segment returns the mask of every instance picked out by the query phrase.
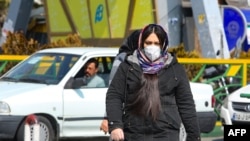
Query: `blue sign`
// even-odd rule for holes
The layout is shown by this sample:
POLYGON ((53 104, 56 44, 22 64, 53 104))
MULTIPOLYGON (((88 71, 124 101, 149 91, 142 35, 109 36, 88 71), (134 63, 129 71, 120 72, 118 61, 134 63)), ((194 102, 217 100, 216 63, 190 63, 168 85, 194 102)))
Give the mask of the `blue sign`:
POLYGON ((239 39, 242 43, 245 39, 246 35, 246 29, 247 23, 246 25, 246 20, 242 12, 238 9, 235 8, 237 7, 232 7, 228 6, 223 8, 223 21, 224 29, 226 37, 227 43, 228 43, 229 51, 231 51, 237 46, 237 42, 239 42, 239 39))
POLYGON ((99 4, 96 10, 95 20, 95 24, 96 23, 101 21, 103 17, 103 13, 104 9, 103 5, 99 4))
POLYGON ((246 30, 249 32, 246 32, 247 38, 244 40, 243 45, 243 50, 247 52, 249 50, 250 46, 250 31, 249 33, 250 29, 250 9, 248 8, 242 8, 241 10, 245 17, 247 22, 247 26, 248 25, 246 30))
POLYGON ((248 8, 242 8, 240 9, 244 15, 246 19, 247 23, 250 23, 250 9, 248 8))

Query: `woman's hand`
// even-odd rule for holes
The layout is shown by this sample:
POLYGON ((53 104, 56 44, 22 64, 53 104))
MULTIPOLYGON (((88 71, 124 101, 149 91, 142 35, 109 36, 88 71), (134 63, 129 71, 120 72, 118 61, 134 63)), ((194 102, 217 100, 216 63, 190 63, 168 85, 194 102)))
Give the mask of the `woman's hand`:
POLYGON ((108 133, 108 120, 106 119, 104 119, 101 124, 100 129, 101 130, 106 134, 108 133))
POLYGON ((114 141, 124 141, 124 134, 122 129, 118 128, 116 129, 114 129, 111 133, 111 140, 114 141))

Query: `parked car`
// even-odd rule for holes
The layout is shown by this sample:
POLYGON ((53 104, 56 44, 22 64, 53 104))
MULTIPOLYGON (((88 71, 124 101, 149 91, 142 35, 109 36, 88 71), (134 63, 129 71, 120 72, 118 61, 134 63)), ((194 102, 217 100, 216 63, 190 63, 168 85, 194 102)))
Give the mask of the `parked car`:
POLYGON ((224 99, 223 104, 220 110, 221 110, 220 113, 221 121, 223 125, 232 125, 245 124, 249 124, 250 126, 250 85, 246 85, 246 86, 240 88, 235 91, 229 95, 224 99))
MULTIPOLYGON (((108 80, 113 61, 118 52, 118 48, 88 47, 71 47, 69 48, 54 48, 38 51, 12 68, 0 78, 0 139, 13 139, 17 141, 23 140, 27 127, 27 118, 34 114, 37 119, 40 126, 39 136, 48 141, 59 138, 86 137, 108 136, 103 133, 99 128, 105 113, 105 99, 108 86, 108 80), (91 87, 82 87, 77 78, 83 77, 84 73, 84 65, 90 58, 96 58, 99 62, 99 70, 98 75, 102 77, 106 82, 106 86, 101 88, 91 87)), ((206 84, 190 82, 195 101, 198 116, 202 133, 210 132, 214 128, 216 120, 216 115, 213 110, 213 91, 212 86, 206 84)), ((34 128, 29 128, 31 133, 36 133, 34 128)), ((180 136, 185 136, 185 132, 184 134, 180 136)))

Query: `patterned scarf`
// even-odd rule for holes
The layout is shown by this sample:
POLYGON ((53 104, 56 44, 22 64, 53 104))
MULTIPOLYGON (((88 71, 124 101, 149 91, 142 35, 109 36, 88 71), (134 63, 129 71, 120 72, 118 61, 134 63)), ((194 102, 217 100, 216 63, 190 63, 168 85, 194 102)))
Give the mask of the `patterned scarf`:
POLYGON ((150 74, 155 74, 159 72, 159 69, 160 71, 163 67, 165 62, 166 62, 167 58, 167 53, 164 53, 160 58, 153 62, 152 62, 149 60, 147 58, 142 51, 138 49, 137 51, 137 55, 139 62, 140 65, 143 70, 143 73, 150 74))

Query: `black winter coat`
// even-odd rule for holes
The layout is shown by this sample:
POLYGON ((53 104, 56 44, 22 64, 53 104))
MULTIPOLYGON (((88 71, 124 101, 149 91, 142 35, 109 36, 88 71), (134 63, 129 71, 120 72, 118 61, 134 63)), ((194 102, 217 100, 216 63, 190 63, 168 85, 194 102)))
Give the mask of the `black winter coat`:
POLYGON ((133 55, 129 56, 126 61, 121 63, 111 83, 107 92, 106 102, 106 106, 107 116, 109 123, 109 130, 110 132, 116 128, 120 128, 124 130, 125 136, 125 140, 130 141, 144 141, 148 140, 161 141, 179 141, 179 135, 180 123, 183 122, 185 129, 187 133, 187 141, 200 141, 200 136, 199 127, 196 114, 195 106, 193 98, 190 87, 189 79, 187 78, 185 70, 183 66, 179 64, 175 55, 170 54, 164 68, 158 72, 158 82, 160 94, 162 110, 158 119, 154 122, 148 118, 143 119, 136 116, 132 114, 126 108, 128 103, 127 99, 129 99, 134 93, 137 90, 140 83, 142 74, 142 70, 139 65, 137 58, 133 55))

